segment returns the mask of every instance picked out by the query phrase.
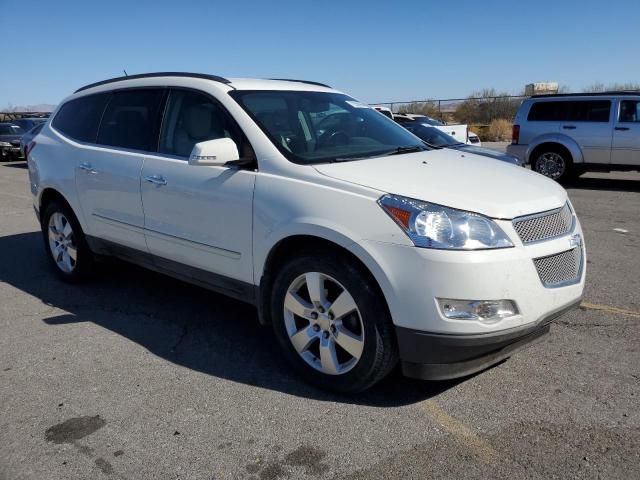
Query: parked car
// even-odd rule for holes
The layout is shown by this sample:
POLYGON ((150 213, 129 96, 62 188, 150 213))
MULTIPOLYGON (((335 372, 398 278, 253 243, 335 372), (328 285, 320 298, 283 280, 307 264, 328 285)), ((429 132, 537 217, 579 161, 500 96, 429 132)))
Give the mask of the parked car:
POLYGON ((399 123, 402 124, 418 121, 435 127, 458 140, 459 142, 481 146, 480 138, 474 133, 468 130, 468 126, 464 124, 447 125, 441 121, 425 115, 405 113, 406 114, 394 114, 394 120, 399 123))
POLYGON ((463 152, 485 156, 519 166, 526 165, 519 158, 509 154, 460 142, 456 139, 433 126, 416 121, 412 122, 403 123, 402 126, 423 140, 430 146, 437 148, 449 148, 463 152))
POLYGON ((611 92, 609 93, 537 95, 524 101, 518 111, 514 122, 512 143, 506 150, 532 165, 532 169, 558 181, 564 181, 588 171, 640 170, 640 92, 611 92))
POLYGON ((47 118, 33 117, 35 118, 27 117, 16 119, 11 121, 12 124, 18 125, 26 132, 30 130, 39 124, 46 122, 47 118))
POLYGON ((286 359, 307 381, 332 390, 354 392, 368 388, 389 373, 400 360, 404 374, 417 378, 444 379, 469 375, 507 358, 517 349, 547 333, 551 322, 579 303, 584 290, 586 260, 581 228, 565 190, 559 184, 528 170, 480 156, 444 149, 432 149, 399 125, 386 120, 372 108, 332 88, 309 82, 225 78, 203 74, 157 73, 115 78, 83 87, 62 102, 29 149, 27 163, 35 210, 40 219, 46 255, 61 279, 75 283, 94 273, 94 255, 113 255, 256 305, 260 323, 270 324, 286 359))
POLYGON ((393 119, 393 114, 390 108, 382 106, 373 106, 373 108, 377 111, 381 113, 389 118, 393 119))
POLYGON ((22 156, 20 148, 20 138, 25 132, 21 127, 12 123, 0 123, 0 158, 2 161, 18 159, 22 156))
POLYGON ((30 130, 21 136, 20 141, 20 148, 22 155, 26 157, 26 149, 29 143, 34 139, 44 126, 45 122, 39 122, 30 130))

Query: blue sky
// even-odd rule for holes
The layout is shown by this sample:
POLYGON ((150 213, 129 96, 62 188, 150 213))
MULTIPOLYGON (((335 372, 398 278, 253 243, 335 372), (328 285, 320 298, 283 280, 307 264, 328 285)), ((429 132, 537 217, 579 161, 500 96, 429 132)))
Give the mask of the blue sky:
POLYGON ((594 83, 640 81, 640 63, 636 54, 640 41, 640 0, 538 2, 548 8, 535 8, 536 2, 491 0, 313 1, 182 0, 178 1, 124 0, 83 1, 49 0, 0 0, 0 13, 4 29, 15 27, 15 34, 3 35, 3 64, 0 75, 0 109, 8 105, 55 104, 81 85, 122 74, 123 67, 131 74, 152 71, 192 71, 234 76, 301 78, 325 82, 367 102, 460 97, 487 86, 516 93, 528 82, 550 80, 578 89, 594 83))

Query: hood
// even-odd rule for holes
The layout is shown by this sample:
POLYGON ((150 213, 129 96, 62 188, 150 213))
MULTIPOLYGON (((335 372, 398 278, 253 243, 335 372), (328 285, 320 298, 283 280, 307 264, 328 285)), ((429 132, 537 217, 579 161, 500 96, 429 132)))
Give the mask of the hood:
POLYGON ((462 144, 451 147, 457 150, 488 157, 507 162, 512 163, 516 165, 521 165, 521 161, 515 156, 490 149, 466 144, 462 144))
POLYGON ((340 163, 314 165, 317 171, 330 177, 375 189, 381 192, 395 194, 481 214, 495 218, 509 219, 522 215, 541 212, 563 206, 567 199, 567 193, 558 183, 532 171, 485 157, 449 149, 442 149, 416 153, 383 157, 340 163))
POLYGON ((19 145, 21 135, 0 135, 0 141, 4 142, 8 142, 10 143, 19 145))

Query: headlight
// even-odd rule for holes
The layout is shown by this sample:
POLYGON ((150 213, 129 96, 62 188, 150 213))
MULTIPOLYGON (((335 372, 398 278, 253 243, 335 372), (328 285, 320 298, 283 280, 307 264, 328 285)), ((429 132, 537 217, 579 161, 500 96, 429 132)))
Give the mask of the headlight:
POLYGON ((0 147, 11 147, 11 144, 8 142, 0 142, 0 147))
POLYGON ((413 242, 415 246, 428 248, 460 250, 470 250, 504 248, 514 246, 507 236, 494 221, 487 217, 474 213, 454 209, 409 198, 393 195, 385 195, 378 200, 379 204, 396 222, 405 232, 413 242))

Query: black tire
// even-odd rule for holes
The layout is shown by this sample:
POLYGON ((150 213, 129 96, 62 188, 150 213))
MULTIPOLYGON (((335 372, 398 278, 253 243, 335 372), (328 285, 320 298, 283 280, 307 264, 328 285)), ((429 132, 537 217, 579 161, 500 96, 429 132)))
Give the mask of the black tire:
POLYGON ((284 264, 275 277, 271 294, 271 315, 274 332, 288 362, 304 380, 323 389, 345 393, 356 393, 367 389, 384 378, 395 366, 398 359, 397 344, 393 325, 385 302, 370 275, 352 259, 336 251, 322 249, 303 252, 284 264), (338 375, 324 373, 309 365, 295 349, 289 337, 285 319, 285 297, 292 283, 298 278, 308 272, 319 272, 336 280, 345 288, 354 300, 360 315, 364 336, 362 352, 360 358, 350 370, 338 375))
POLYGON ((575 179, 582 173, 575 167, 572 157, 569 151, 563 147, 554 145, 550 145, 541 147, 534 152, 532 164, 532 169, 537 172, 560 183, 565 183, 575 179), (555 168, 548 167, 554 164, 559 166, 555 168))
POLYGON ((84 281, 92 277, 94 273, 94 256, 89 247, 80 225, 75 215, 69 206, 65 203, 55 200, 46 205, 41 214, 41 228, 43 237, 43 241, 46 255, 58 277, 67 282, 74 283, 84 281), (72 232, 69 237, 76 250, 76 259, 72 261, 73 267, 70 271, 65 271, 59 265, 55 258, 50 242, 49 233, 49 223, 52 216, 57 213, 62 214, 71 226, 72 232))

